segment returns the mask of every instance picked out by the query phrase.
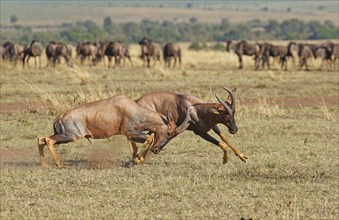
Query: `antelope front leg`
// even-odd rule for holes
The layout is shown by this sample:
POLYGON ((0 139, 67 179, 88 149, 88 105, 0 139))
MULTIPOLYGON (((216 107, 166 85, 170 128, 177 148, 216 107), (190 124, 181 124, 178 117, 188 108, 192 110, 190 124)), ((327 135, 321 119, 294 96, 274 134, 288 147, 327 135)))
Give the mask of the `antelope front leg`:
POLYGON ((55 140, 52 139, 48 137, 46 137, 45 140, 48 147, 55 163, 58 168, 61 168, 62 166, 62 165, 56 153, 53 145, 55 144, 55 140))
POLYGON ((144 163, 148 152, 151 145, 153 141, 153 139, 151 135, 147 135, 146 144, 145 149, 141 155, 140 162, 136 162, 139 164, 140 163, 144 163))
POLYGON ((245 156, 230 143, 222 133, 219 134, 219 135, 224 142, 231 148, 236 155, 237 156, 243 161, 246 162, 246 159, 249 159, 245 156))

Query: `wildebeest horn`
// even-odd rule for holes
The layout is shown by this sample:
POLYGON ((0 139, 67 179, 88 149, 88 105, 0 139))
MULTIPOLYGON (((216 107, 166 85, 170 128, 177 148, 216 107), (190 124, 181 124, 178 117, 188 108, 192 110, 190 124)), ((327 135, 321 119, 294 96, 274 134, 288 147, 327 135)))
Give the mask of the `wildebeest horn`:
POLYGON ((179 125, 176 129, 176 133, 179 134, 186 130, 190 125, 191 118, 190 114, 191 110, 191 106, 190 105, 187 109, 186 117, 185 118, 181 125, 179 125))
POLYGON ((228 112, 231 116, 233 113, 231 109, 232 108, 228 108, 230 107, 216 95, 218 94, 215 94, 215 96, 217 99, 223 106, 228 112))
POLYGON ((231 107, 233 111, 235 106, 235 101, 234 94, 231 90, 226 87, 223 87, 223 89, 227 91, 229 94, 231 98, 231 107))

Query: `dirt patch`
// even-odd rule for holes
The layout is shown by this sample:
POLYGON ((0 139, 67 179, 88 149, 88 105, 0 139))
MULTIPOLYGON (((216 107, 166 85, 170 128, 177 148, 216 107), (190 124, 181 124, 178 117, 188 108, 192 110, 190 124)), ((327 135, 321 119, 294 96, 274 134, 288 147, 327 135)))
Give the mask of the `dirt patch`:
MULTIPOLYGON (((319 96, 317 97, 308 97, 286 98, 269 98, 265 100, 267 104, 275 104, 281 107, 289 108, 302 107, 312 107, 319 106, 324 104, 328 106, 338 105, 339 101, 339 96, 319 96)), ((6 114, 34 110, 47 108, 40 103, 36 102, 5 102, 0 104, 0 114, 6 114)), ((241 100, 240 103, 246 105, 252 105, 257 104, 260 102, 257 100, 241 100)))

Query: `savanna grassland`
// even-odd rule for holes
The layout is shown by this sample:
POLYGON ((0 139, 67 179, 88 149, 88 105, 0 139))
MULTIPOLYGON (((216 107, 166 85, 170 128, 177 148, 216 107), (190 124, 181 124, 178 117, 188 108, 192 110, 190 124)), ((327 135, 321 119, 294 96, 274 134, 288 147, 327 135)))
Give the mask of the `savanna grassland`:
POLYGON ((0 219, 238 219, 242 217, 257 219, 338 219, 338 71, 319 70, 323 65, 318 61, 311 62, 310 72, 292 70, 282 71, 277 63, 272 66, 276 69, 254 71, 252 58, 245 58, 245 69, 237 70, 237 57, 224 52, 208 51, 193 52, 186 49, 187 45, 183 45, 183 66, 172 69, 163 68, 163 63, 152 68, 142 68, 142 63, 138 57, 140 49, 137 45, 130 45, 134 65, 110 69, 104 66, 80 66, 77 60, 73 68, 61 64, 55 68, 47 67, 45 58, 41 69, 34 69, 33 58, 29 68, 15 67, 11 64, 1 62, 0 96, 1 106, 13 104, 12 111, 1 113, 0 180, 0 219), (119 136, 102 140, 92 140, 92 144, 85 140, 58 146, 56 150, 64 165, 63 169, 54 168, 49 151, 44 149, 51 168, 45 169, 40 167, 38 154, 37 137, 52 134, 52 124, 55 117, 64 111, 80 104, 122 93, 137 98, 150 91, 163 90, 175 90, 194 95, 208 102, 216 102, 215 93, 226 99, 226 93, 220 86, 237 88, 237 101, 236 120, 239 130, 236 135, 229 135, 225 126, 219 126, 234 145, 248 157, 247 163, 242 162, 229 149, 230 159, 226 165, 222 164, 222 151, 190 132, 185 132, 174 139, 157 155, 150 154, 144 165, 129 167, 124 165, 130 160, 130 151, 125 137, 119 136), (290 100, 312 99, 308 106, 285 102, 279 104, 273 100, 290 100), (16 111, 19 105, 29 105, 25 110, 16 111))

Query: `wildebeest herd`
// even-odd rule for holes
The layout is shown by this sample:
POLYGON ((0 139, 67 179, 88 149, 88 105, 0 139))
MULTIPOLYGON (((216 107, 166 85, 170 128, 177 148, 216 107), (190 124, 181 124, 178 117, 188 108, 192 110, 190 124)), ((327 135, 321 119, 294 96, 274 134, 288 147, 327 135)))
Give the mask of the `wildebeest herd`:
MULTIPOLYGON (((93 66, 101 64, 105 65, 105 56, 108 60, 108 67, 112 67, 112 59, 114 59, 114 67, 119 66, 122 61, 124 66, 127 58, 131 66, 134 66, 128 48, 124 43, 115 41, 101 41, 97 42, 80 42, 75 45, 76 57, 82 65, 85 64, 86 59, 93 66)), ((13 43, 8 41, 3 44, 0 49, 2 60, 13 62, 16 66, 17 62, 21 60, 23 66, 28 63, 31 57, 34 57, 35 61, 35 67, 38 67, 37 58, 39 61, 39 67, 41 67, 41 57, 43 53, 43 43, 37 40, 33 40, 30 45, 25 46, 13 43)), ((50 41, 45 48, 45 52, 47 59, 47 66, 55 66, 60 63, 62 58, 69 66, 73 66, 72 55, 72 45, 62 43, 53 41, 50 41)), ((159 44, 153 43, 149 38, 145 37, 138 42, 141 47, 141 53, 140 58, 144 61, 143 66, 151 67, 151 62, 153 62, 153 67, 157 62, 161 63, 161 52, 159 44)), ((165 45, 163 51, 163 57, 165 66, 170 67, 172 58, 174 59, 173 67, 175 67, 178 59, 178 61, 181 66, 181 49, 176 45, 171 42, 165 45)))
POLYGON ((310 59, 316 59, 318 58, 322 60, 322 62, 326 63, 327 69, 334 69, 338 68, 339 56, 339 44, 331 41, 327 41, 318 44, 302 43, 290 42, 287 46, 275 45, 268 43, 253 43, 243 40, 239 41, 235 41, 227 40, 226 43, 226 49, 229 53, 232 50, 238 56, 239 62, 239 69, 243 68, 242 56, 245 55, 250 56, 254 56, 255 64, 254 63, 255 69, 260 69, 260 61, 262 64, 262 68, 265 68, 265 64, 269 70, 270 68, 270 56, 274 59, 278 59, 281 64, 281 69, 287 70, 287 58, 291 58, 294 68, 298 59, 299 60, 298 67, 300 71, 304 66, 305 70, 309 70, 308 61, 310 59))
MULTIPOLYGON (((244 40, 236 41, 227 40, 226 42, 226 51, 230 52, 232 51, 238 56, 239 62, 239 69, 243 68, 243 55, 254 57, 254 69, 271 69, 270 59, 281 64, 281 69, 287 70, 287 61, 291 59, 293 68, 309 70, 309 59, 320 59, 328 70, 337 69, 339 60, 339 44, 328 40, 318 44, 290 42, 285 46, 269 43, 249 42, 244 40)), ((75 45, 76 57, 83 65, 86 61, 92 65, 106 65, 112 68, 112 58, 114 62, 113 68, 119 66, 122 61, 124 66, 127 59, 132 67, 133 64, 128 47, 124 43, 115 41, 100 41, 96 43, 92 42, 82 42, 75 45), (105 58, 106 56, 109 64, 106 64, 105 58)), ((6 42, 0 47, 1 59, 11 61, 15 64, 21 59, 23 67, 28 62, 32 56, 35 60, 35 65, 37 68, 37 58, 39 61, 39 67, 41 67, 41 57, 43 53, 43 46, 41 42, 37 40, 33 40, 30 45, 24 46, 10 42, 6 42)), ((54 66, 60 63, 62 58, 69 66, 73 66, 72 55, 72 47, 71 45, 58 42, 50 41, 45 48, 45 52, 47 59, 47 66, 54 66)), ((139 42, 141 49, 140 57, 143 61, 143 67, 149 67, 154 66, 161 61, 161 52, 160 45, 154 42, 145 36, 139 42)), ((181 48, 175 44, 170 42, 165 44, 162 51, 162 55, 165 67, 170 67, 172 59, 174 61, 172 66, 175 67, 178 62, 181 67, 182 61, 182 55, 181 48)))

